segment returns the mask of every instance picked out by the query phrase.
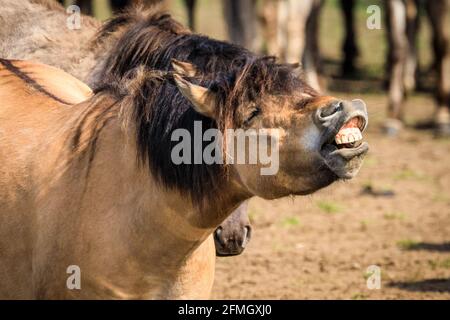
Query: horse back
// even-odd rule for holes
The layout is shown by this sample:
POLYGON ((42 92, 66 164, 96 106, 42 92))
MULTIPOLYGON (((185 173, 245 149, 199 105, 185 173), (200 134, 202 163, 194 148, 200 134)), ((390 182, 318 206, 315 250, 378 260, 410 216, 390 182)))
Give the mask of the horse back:
POLYGON ((51 138, 59 127, 66 125, 67 120, 75 110, 72 106, 88 99, 91 94, 91 89, 70 75, 56 68, 32 62, 0 59, 0 149, 10 151, 8 156, 0 154, 0 158, 2 162, 14 161, 14 154, 28 152, 45 140, 51 138))
POLYGON ((49 102, 51 105, 55 101, 67 105, 71 105, 80 103, 88 98, 92 95, 91 89, 85 84, 69 74, 57 68, 34 62, 18 60, 10 60, 0 59, 0 92, 4 95, 9 95, 13 97, 21 96, 29 100, 32 105, 32 99, 36 99, 36 95, 40 95, 46 98, 50 98, 49 102))

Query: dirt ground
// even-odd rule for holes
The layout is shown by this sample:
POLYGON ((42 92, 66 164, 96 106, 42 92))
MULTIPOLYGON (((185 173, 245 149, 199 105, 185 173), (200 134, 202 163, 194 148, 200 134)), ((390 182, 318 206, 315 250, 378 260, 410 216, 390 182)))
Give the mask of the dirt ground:
MULTIPOLYGON (((370 144, 371 150, 358 177, 348 182, 341 182, 307 197, 287 198, 275 201, 267 201, 257 198, 251 200, 249 212, 254 229, 253 237, 244 253, 240 256, 217 259, 216 277, 212 297, 218 299, 450 299, 450 140, 434 139, 431 131, 408 128, 397 138, 388 138, 381 133, 380 126, 385 113, 386 98, 380 95, 357 95, 367 102, 370 114, 370 125, 365 137, 370 144), (366 269, 373 264, 381 268, 381 289, 367 289, 367 280, 370 275, 366 269)), ((434 110, 433 101, 426 96, 416 96, 407 102, 408 123, 424 121, 430 119, 434 110)))

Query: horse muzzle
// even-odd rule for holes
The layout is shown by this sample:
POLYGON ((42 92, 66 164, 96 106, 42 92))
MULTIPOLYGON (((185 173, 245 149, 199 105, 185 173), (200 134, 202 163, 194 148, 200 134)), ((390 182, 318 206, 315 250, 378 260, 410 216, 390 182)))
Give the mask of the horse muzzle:
POLYGON ((246 225, 230 230, 224 229, 220 226, 216 229, 214 233, 214 237, 216 252, 216 256, 233 256, 241 254, 243 252, 251 237, 252 229, 250 225, 246 225))
POLYGON ((335 173, 340 179, 349 179, 355 176, 358 172, 362 164, 362 161, 369 148, 368 143, 363 141, 363 133, 367 126, 368 122, 368 115, 365 103, 361 100, 357 99, 352 101, 335 101, 328 106, 317 110, 316 119, 320 127, 324 130, 322 146, 320 153, 329 169, 335 173))

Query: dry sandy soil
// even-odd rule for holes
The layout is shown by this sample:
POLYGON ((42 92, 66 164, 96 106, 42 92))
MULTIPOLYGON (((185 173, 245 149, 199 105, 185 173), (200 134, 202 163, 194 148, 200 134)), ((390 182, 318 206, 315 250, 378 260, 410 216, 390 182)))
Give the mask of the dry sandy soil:
MULTIPOLYGON (((388 138, 381 133, 380 126, 385 113, 386 98, 379 95, 362 95, 369 108, 371 123, 365 136, 372 148, 358 177, 351 181, 338 183, 311 196, 268 201, 257 198, 251 200, 249 212, 254 228, 253 237, 244 253, 240 256, 217 259, 216 278, 212 297, 218 299, 444 299, 450 299, 450 140, 434 139, 431 131, 408 128, 397 138, 388 138), (370 275, 366 269, 373 264, 381 268, 381 289, 372 291, 367 288, 367 280, 370 275)), ((406 105, 409 124, 431 119, 434 109, 433 101, 426 96, 414 96, 406 105)))

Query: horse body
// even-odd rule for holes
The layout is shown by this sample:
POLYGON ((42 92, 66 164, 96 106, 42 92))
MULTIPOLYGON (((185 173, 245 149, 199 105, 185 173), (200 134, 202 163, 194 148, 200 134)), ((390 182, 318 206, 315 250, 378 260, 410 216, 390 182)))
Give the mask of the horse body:
MULTIPOLYGON (((189 225, 194 221, 184 222, 180 233, 180 212, 187 213, 195 211, 173 194, 169 196, 153 183, 151 177, 136 174, 133 148, 125 137, 117 116, 118 110, 113 99, 107 96, 93 99, 71 107, 55 100, 44 91, 33 89, 13 73, 6 78, 10 81, 0 85, 1 111, 0 162, 2 166, 0 181, 2 191, 0 205, 2 262, 0 267, 2 276, 1 297, 10 298, 183 298, 189 292, 191 298, 206 298, 211 289, 214 271, 214 244, 210 235, 214 227, 189 225), (97 142, 98 151, 89 169, 89 183, 75 176, 87 174, 78 159, 71 159, 69 141, 74 138, 74 125, 84 120, 87 127, 99 125, 93 121, 103 113, 110 113, 97 142), (66 289, 67 268, 74 264, 80 267, 83 281, 81 290, 66 289), (93 104, 106 105, 106 110, 101 108, 90 114, 93 104)), ((2 68, 2 78, 9 70, 2 68)), ((75 157, 82 157, 82 150, 75 157)), ((81 145, 86 137, 81 136, 81 145)))

